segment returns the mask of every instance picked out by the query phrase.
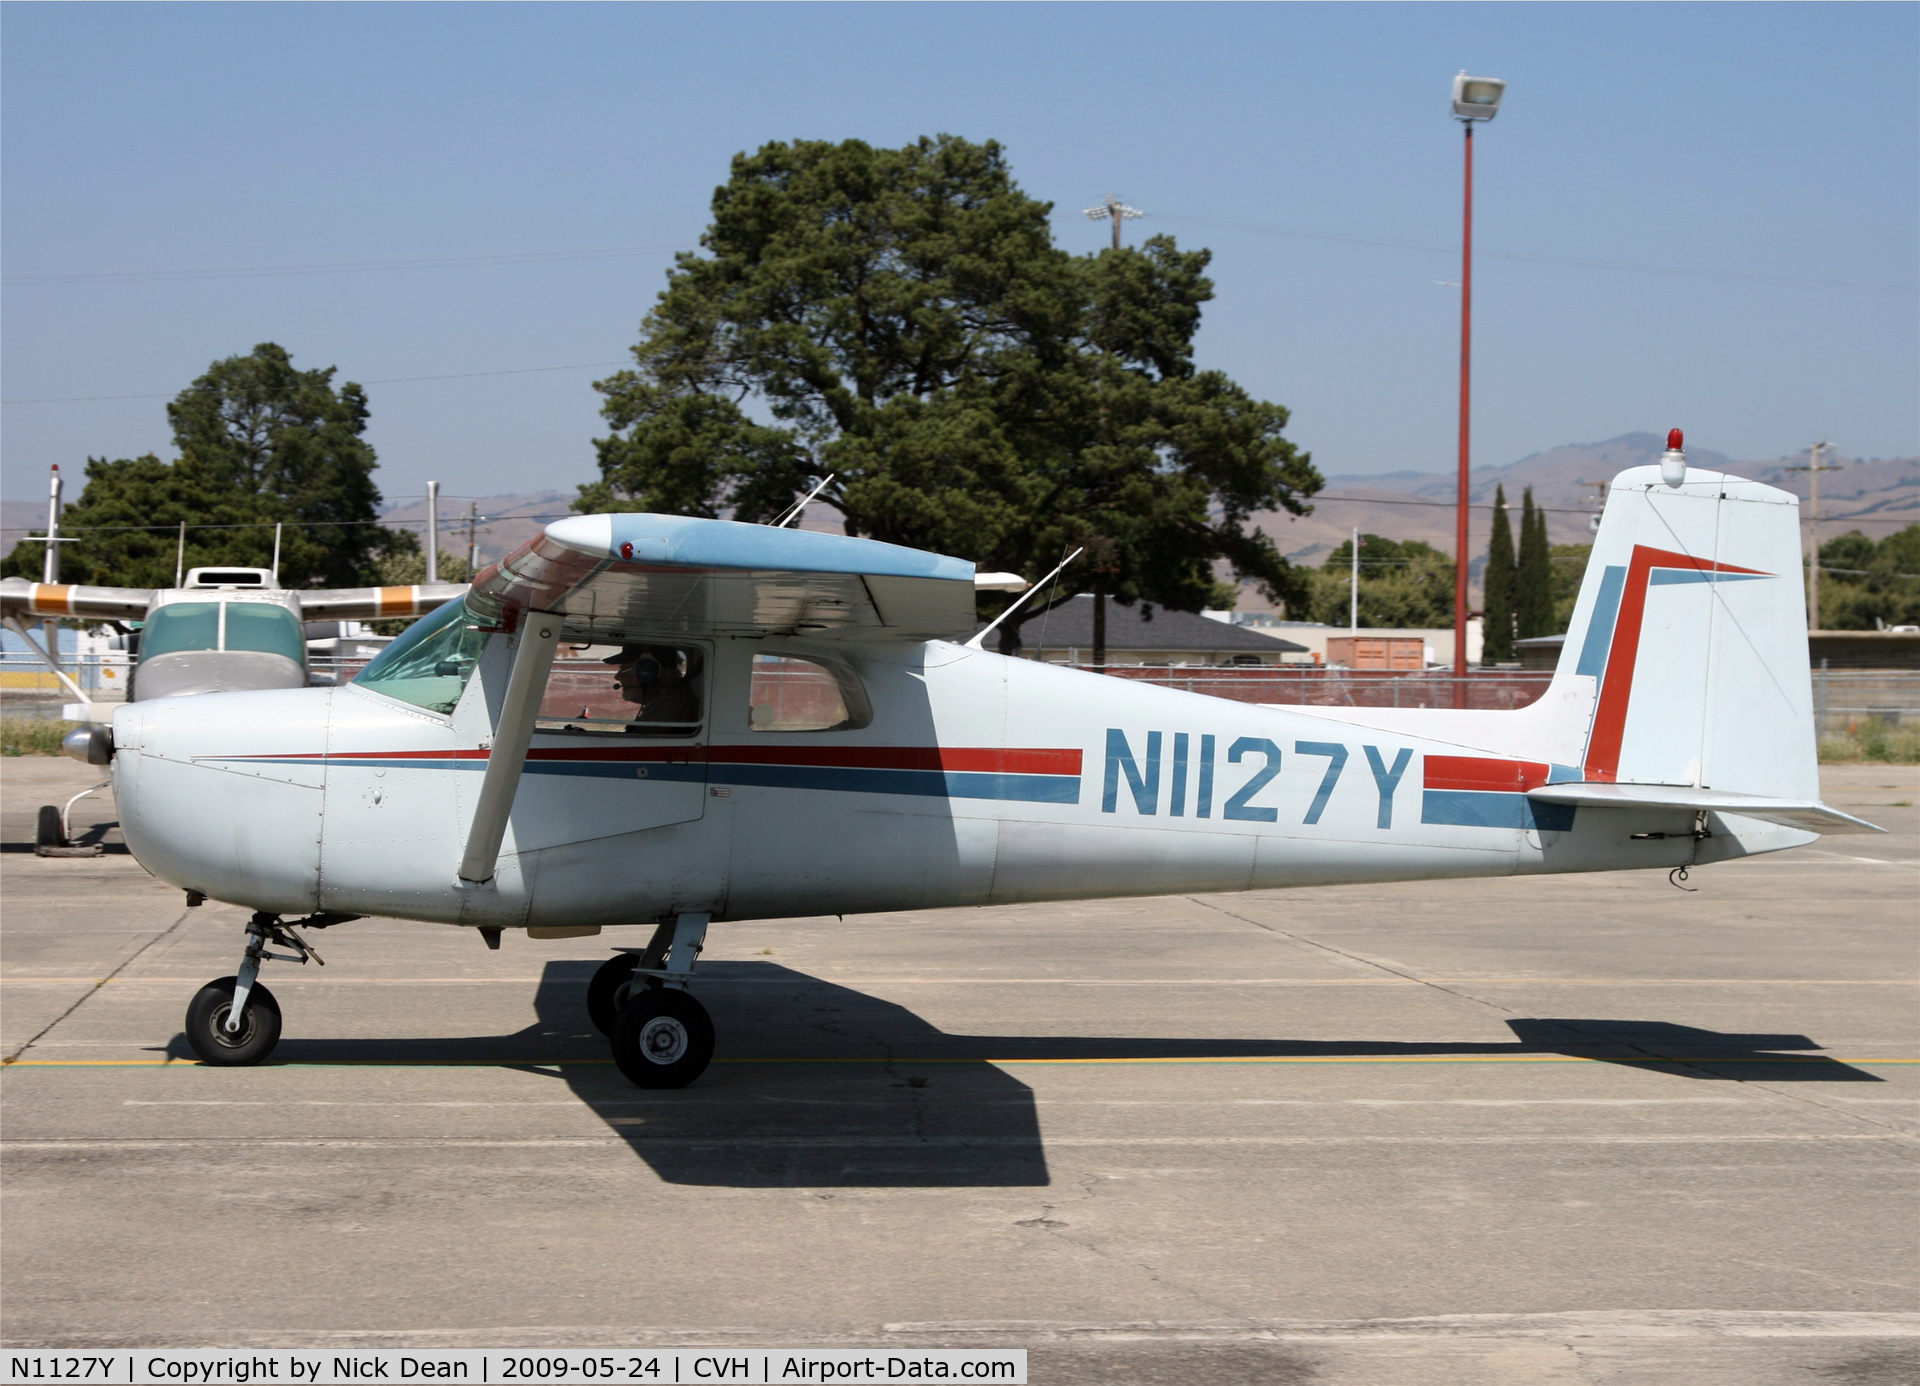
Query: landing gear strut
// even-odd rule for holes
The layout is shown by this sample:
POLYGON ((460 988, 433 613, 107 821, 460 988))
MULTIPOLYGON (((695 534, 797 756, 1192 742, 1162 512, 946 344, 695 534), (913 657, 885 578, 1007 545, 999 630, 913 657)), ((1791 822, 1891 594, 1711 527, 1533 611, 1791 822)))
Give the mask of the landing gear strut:
POLYGON ((614 1062, 633 1083, 646 1088, 678 1088, 692 1082, 710 1064, 715 1033, 706 1009, 687 990, 711 915, 684 913, 660 924, 646 949, 626 950, 603 964, 588 987, 588 1009, 597 1027, 610 1034, 614 1062))
MULTIPOLYGON (((202 1062, 216 1066, 242 1066, 261 1063, 275 1047, 281 1031, 281 1013, 273 994, 256 981, 261 963, 267 958, 325 965, 317 952, 275 914, 257 911, 247 923, 247 947, 237 975, 213 980, 198 992, 188 1006, 185 1024, 187 1040, 202 1062), (275 954, 266 950, 270 942, 296 951, 275 954)), ((321 928, 355 917, 321 914, 294 923, 321 928)))

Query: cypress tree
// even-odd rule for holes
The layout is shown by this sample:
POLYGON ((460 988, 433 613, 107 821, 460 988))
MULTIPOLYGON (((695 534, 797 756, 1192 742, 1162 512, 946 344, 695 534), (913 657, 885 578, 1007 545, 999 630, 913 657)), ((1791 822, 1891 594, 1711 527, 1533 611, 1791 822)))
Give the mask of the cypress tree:
POLYGON ((1515 581, 1514 614, 1518 638, 1527 639, 1551 634, 1553 622, 1553 592, 1551 558, 1544 509, 1535 507, 1529 486, 1524 493, 1519 552, 1515 581))
POLYGON ((1497 485, 1488 557, 1483 578, 1483 666, 1513 661, 1515 578, 1515 555, 1503 488, 1497 485))

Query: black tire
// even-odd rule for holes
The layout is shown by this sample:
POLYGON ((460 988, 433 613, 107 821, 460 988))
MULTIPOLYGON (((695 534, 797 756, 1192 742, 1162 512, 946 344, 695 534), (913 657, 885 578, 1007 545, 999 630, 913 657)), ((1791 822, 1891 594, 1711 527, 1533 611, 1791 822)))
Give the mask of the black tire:
POLYGON ((622 952, 604 961, 589 982, 586 999, 587 1009, 593 1025, 604 1035, 613 1035, 623 999, 618 990, 630 982, 638 962, 637 955, 622 952))
POLYGON ((270 1054, 280 1037, 282 1021, 277 1001, 265 987, 257 983, 251 989, 239 1032, 230 1036, 224 1029, 238 979, 225 977, 206 984, 193 998, 187 1012, 185 1026, 188 1042, 203 1063, 215 1066, 244 1066, 260 1063, 270 1054))
POLYGON ((43 805, 38 809, 36 847, 64 847, 69 845, 65 838, 59 806, 43 805))
POLYGON ((702 1004, 687 992, 670 988, 640 990, 622 1010, 612 1036, 613 1058, 624 1075, 642 1088, 676 1088, 686 1086, 702 1073, 712 1059, 714 1036, 711 1020, 702 1004))

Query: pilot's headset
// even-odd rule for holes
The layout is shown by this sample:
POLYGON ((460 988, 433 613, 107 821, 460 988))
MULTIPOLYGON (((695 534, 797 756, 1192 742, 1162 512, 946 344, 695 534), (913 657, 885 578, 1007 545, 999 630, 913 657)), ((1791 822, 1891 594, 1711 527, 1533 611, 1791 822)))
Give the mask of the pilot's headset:
POLYGON ((601 661, 610 665, 621 666, 632 665, 636 684, 640 686, 651 686, 663 678, 665 670, 663 662, 652 652, 650 647, 640 646, 624 646, 620 652, 601 661))

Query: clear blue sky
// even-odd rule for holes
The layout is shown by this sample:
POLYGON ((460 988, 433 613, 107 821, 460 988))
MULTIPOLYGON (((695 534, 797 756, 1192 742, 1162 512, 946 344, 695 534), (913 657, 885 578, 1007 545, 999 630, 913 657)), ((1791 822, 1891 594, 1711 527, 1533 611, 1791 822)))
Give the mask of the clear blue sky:
MULTIPOLYGON (((1055 204, 1060 244, 1089 251, 1108 233, 1077 214, 1109 191, 1150 212, 1128 235, 1163 231, 1212 248, 1218 292, 1200 336, 1201 359, 1294 411, 1291 433, 1329 473, 1447 469, 1454 459, 1458 303, 1457 281, 1461 134, 1445 108, 1450 77, 1462 67, 1509 81, 1506 107, 1477 142, 1475 461, 1498 466, 1553 445, 1681 424, 1695 443, 1741 458, 1780 456, 1824 435, 1850 456, 1920 452, 1920 9, 1912 5, 169 5, 6 4, 3 9, 4 399, 173 394, 216 358, 271 340, 361 382, 620 361, 661 283, 668 248, 693 245, 734 152, 794 136, 898 144, 935 131, 1003 142, 1024 188, 1055 204), (232 271, 501 255, 546 256, 512 263, 241 274, 232 271), (1626 271, 1564 261, 1622 262, 1742 277, 1626 271)), ((436 476, 456 496, 571 485, 591 477, 601 367, 369 385, 382 488, 399 495, 436 476)), ((161 398, 10 404, 4 410, 4 495, 37 500, 48 463, 171 451, 161 398)))

